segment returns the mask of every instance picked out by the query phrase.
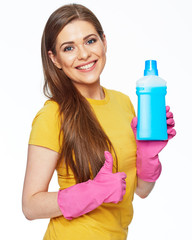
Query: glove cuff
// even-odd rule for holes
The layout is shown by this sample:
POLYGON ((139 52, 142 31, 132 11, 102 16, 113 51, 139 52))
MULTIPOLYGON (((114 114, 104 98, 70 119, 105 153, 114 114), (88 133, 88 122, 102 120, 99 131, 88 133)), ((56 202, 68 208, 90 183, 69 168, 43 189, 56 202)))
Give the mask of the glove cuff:
POLYGON ((67 220, 71 220, 87 213, 93 210, 103 203, 103 198, 98 198, 97 196, 97 192, 94 187, 93 185, 93 181, 91 180, 86 181, 88 182, 83 182, 72 186, 63 190, 59 190, 57 200, 60 209, 63 215, 67 220))
POLYGON ((162 166, 159 160, 159 158, 157 154, 155 157, 146 159, 145 158, 139 159, 137 157, 137 176, 144 181, 149 182, 154 182, 158 179, 160 175, 162 170, 162 166))

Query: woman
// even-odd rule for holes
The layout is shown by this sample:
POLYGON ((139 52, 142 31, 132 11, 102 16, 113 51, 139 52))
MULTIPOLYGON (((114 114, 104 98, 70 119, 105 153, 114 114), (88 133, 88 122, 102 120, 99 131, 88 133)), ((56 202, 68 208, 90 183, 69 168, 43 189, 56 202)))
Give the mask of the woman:
MULTIPOLYGON (((168 141, 148 142, 146 147, 145 142, 136 142, 135 137, 137 121, 133 107, 129 97, 119 92, 105 89, 100 84, 100 76, 105 65, 107 47, 106 38, 98 20, 90 10, 81 5, 71 3, 60 8, 51 15, 45 27, 42 39, 42 58, 45 81, 44 88, 45 94, 49 99, 37 114, 33 122, 29 141, 28 158, 23 194, 23 211, 27 219, 51 218, 44 239, 70 240, 77 239, 114 239, 119 240, 127 238, 128 227, 133 217, 132 203, 134 192, 143 198, 149 194, 161 172, 161 165, 158 158, 159 151, 166 145, 168 141), (57 171, 60 188, 59 192, 48 192, 49 183, 55 170, 57 171)), ((169 139, 175 135, 173 115, 167 107, 167 118, 169 139)))

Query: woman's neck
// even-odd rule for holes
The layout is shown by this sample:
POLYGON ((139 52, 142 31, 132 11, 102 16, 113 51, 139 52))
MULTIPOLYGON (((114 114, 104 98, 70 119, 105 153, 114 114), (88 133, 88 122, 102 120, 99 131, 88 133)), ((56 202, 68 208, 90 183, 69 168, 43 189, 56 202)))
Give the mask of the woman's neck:
POLYGON ((94 99, 97 100, 101 100, 105 98, 105 94, 103 90, 102 86, 100 86, 100 84, 97 86, 87 86, 87 84, 84 88, 84 86, 81 86, 81 88, 78 88, 78 89, 82 95, 86 98, 94 99))

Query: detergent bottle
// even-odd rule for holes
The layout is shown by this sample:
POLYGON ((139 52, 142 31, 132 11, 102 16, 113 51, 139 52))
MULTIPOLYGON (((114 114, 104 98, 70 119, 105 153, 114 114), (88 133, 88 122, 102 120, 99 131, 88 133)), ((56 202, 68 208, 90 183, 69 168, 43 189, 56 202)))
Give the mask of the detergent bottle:
POLYGON ((158 74, 157 64, 156 60, 146 60, 145 63, 144 77, 140 79, 136 82, 136 93, 138 97, 138 102, 137 115, 138 119, 137 130, 137 140, 168 140, 167 130, 166 115, 166 111, 165 96, 167 92, 166 81, 159 77, 158 74))

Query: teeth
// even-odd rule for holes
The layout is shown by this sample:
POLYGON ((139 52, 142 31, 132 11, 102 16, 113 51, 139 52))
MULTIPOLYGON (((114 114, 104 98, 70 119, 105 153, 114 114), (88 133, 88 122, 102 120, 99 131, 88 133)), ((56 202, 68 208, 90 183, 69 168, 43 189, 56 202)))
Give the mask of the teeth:
POLYGON ((77 68, 81 70, 82 70, 91 68, 95 63, 96 62, 92 62, 92 63, 79 67, 77 68))

